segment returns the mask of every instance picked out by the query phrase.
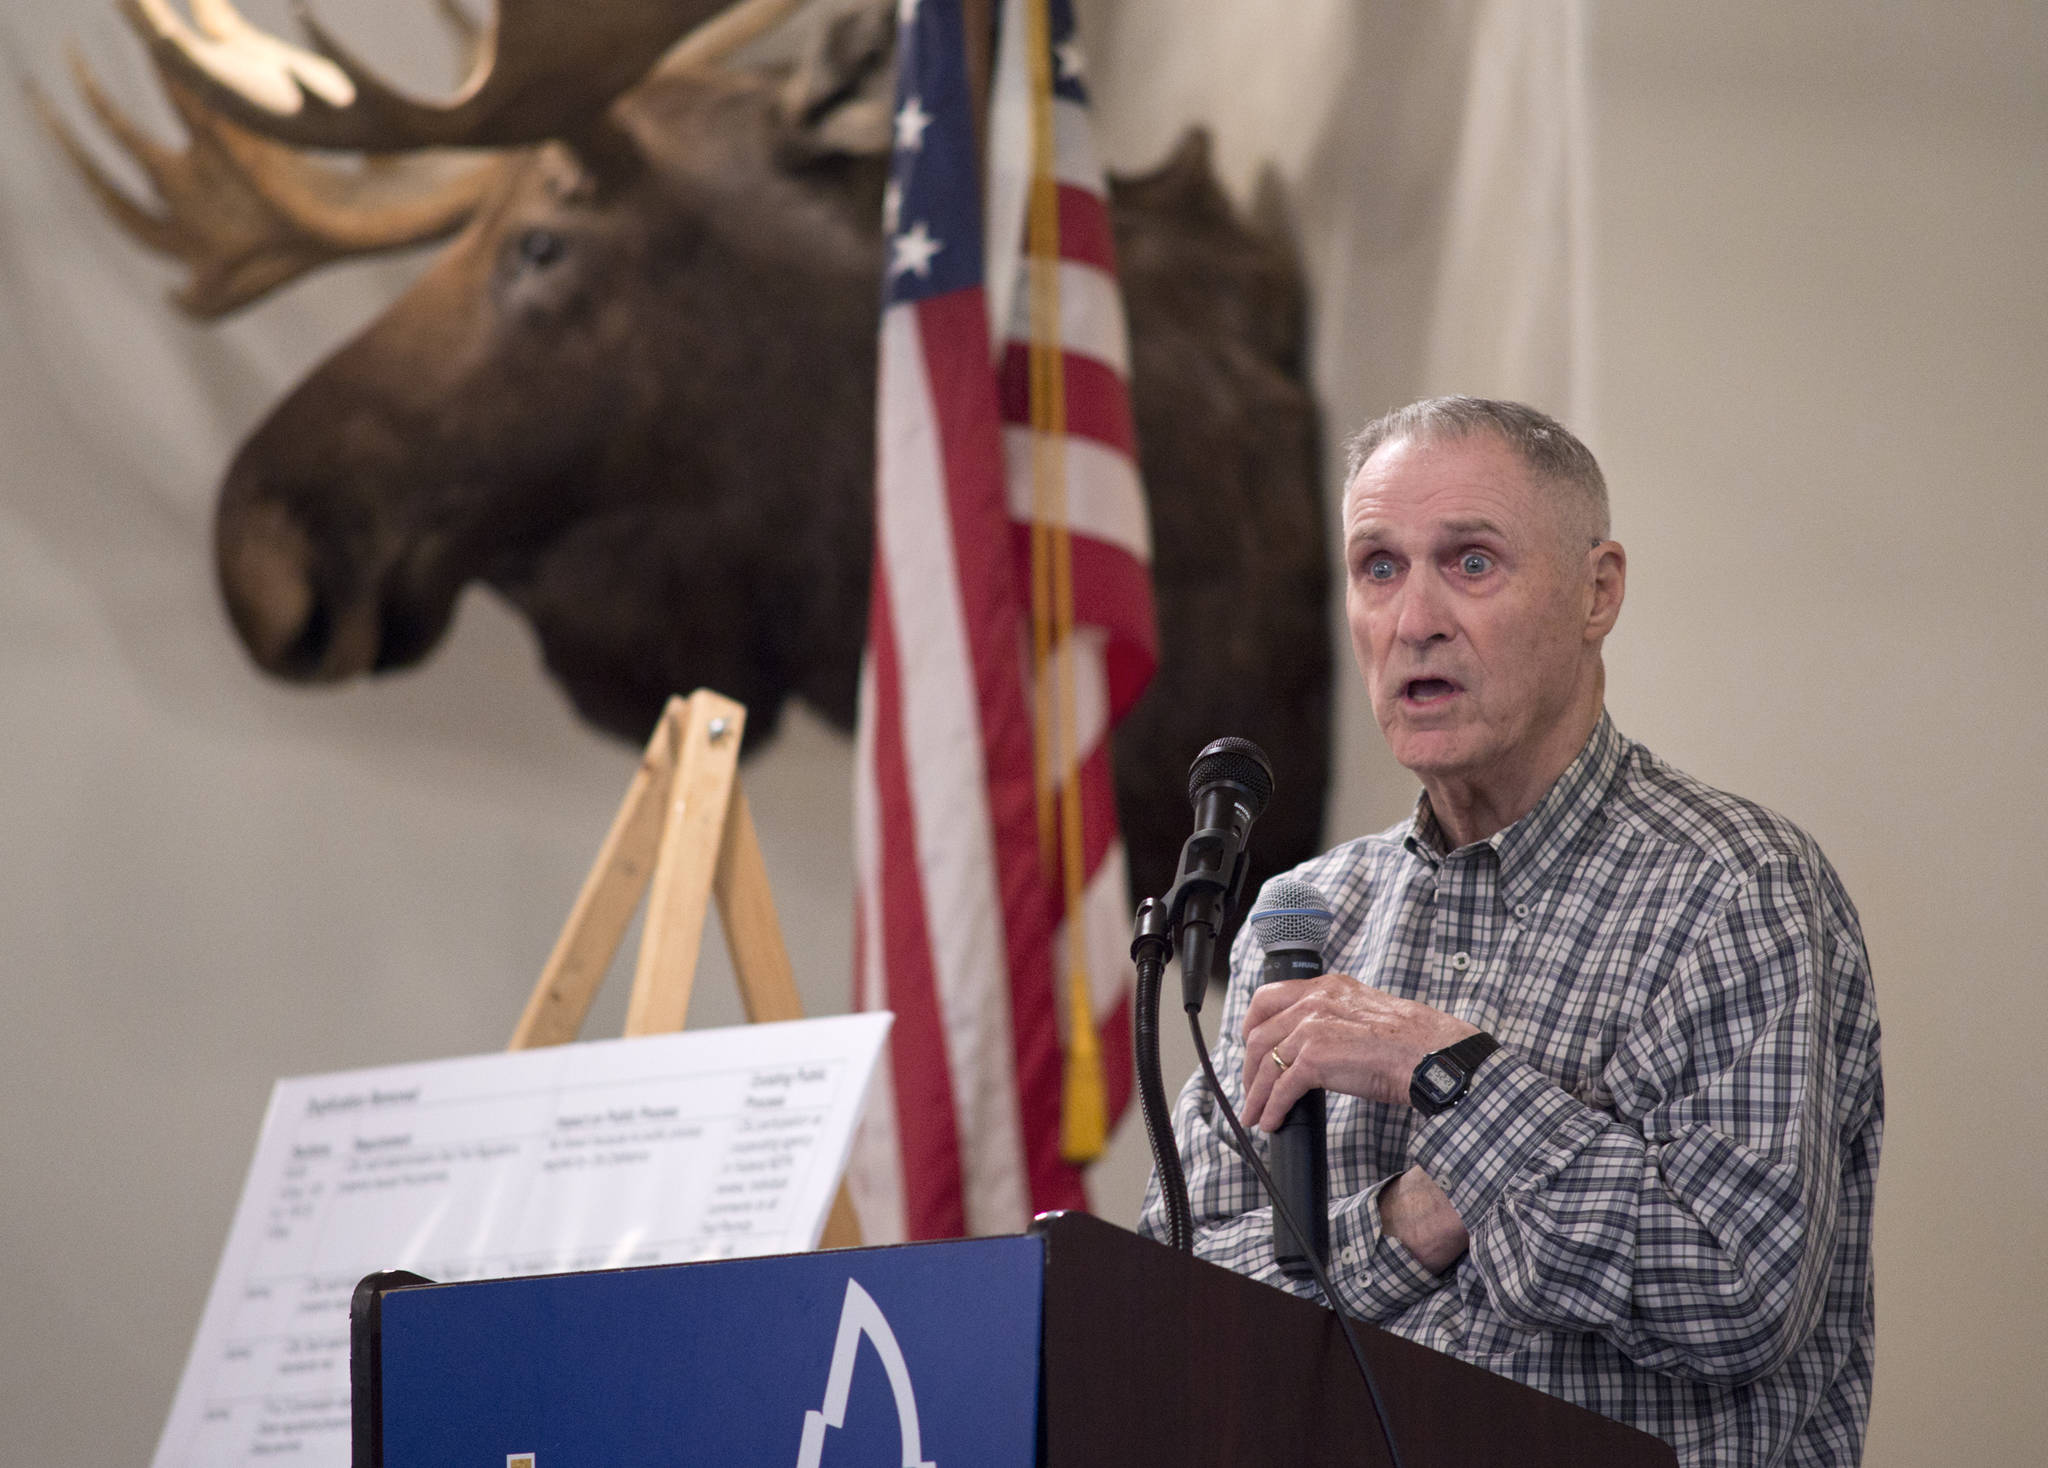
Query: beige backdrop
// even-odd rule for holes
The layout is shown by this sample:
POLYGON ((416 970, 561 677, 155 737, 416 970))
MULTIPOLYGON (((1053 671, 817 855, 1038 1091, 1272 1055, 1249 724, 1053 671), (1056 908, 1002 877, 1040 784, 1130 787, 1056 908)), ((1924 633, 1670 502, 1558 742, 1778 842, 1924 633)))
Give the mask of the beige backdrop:
MULTIPOLYGON (((1571 5, 1273 0, 1100 0, 1084 6, 1112 158, 1140 166, 1193 115, 1213 120, 1223 169, 1240 183, 1272 157, 1294 185, 1318 295, 1317 368, 1334 429, 1425 390, 1522 392, 1574 416, 1607 462, 1634 584, 1609 660, 1618 722, 1687 769, 1778 806, 1820 836, 1865 912, 1885 1023, 1890 1120, 1879 1206, 1879 1383, 1868 1462, 2031 1461, 2048 1434, 2033 1374, 2048 1352, 2042 965, 2042 686, 2048 603, 2027 562, 2048 531, 2039 465, 2048 460, 2042 19, 2027 1, 1590 6, 1578 54, 1571 5), (1545 65, 1567 82, 1582 54, 1585 117, 1565 86, 1518 92, 1545 65)), ((486 597, 467 600, 448 648, 416 674, 318 695, 260 683, 230 642, 208 581, 206 506, 225 456, 284 384, 366 318, 413 266, 358 266, 298 288, 221 331, 186 327, 160 305, 165 273, 104 230, 4 88, 0 97, 0 888, 6 1022, 0 1028, 0 1254, 10 1266, 0 1329, 0 1462, 131 1463, 148 1454, 199 1311, 271 1076, 500 1046, 630 770, 631 754, 583 732, 538 670, 525 630, 486 597)), ((845 745, 801 719, 747 776, 810 1001, 841 1007, 848 946, 845 745)), ((7 69, 56 78, 69 33, 127 96, 147 83, 110 9, 18 0, 0 20, 7 69)), ((1392 820, 1412 797, 1350 695, 1332 836, 1392 820)), ((1134 1127, 1101 1182, 1103 1210, 1127 1220, 1143 1175, 1134 1127)), ((411 0, 363 0, 346 24, 404 34, 411 0)), ((699 1023, 737 1016, 722 972, 700 986, 699 1023)), ((592 1031, 617 1032, 618 994, 592 1031)))

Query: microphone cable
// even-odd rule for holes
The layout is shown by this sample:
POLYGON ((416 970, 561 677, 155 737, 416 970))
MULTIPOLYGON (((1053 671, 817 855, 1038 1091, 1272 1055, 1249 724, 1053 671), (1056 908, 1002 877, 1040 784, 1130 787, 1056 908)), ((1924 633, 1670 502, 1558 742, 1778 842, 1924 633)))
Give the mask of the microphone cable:
MULTIPOLYGON (((1198 1010, 1187 1008, 1189 1026, 1207 1087, 1226 1118, 1246 1160, 1252 1165, 1274 1206, 1299 1241, 1310 1237, 1283 1199, 1265 1163, 1260 1158, 1218 1080, 1200 1023, 1198 1010)), ((1379 1388, 1348 1316, 1335 1294, 1324 1265, 1311 1247, 1303 1250, 1318 1286, 1338 1322, 1360 1376, 1367 1389, 1391 1468, 1404 1468, 1379 1388)))
MULTIPOLYGON (((1158 1009, 1167 954, 1172 950, 1169 906, 1158 898, 1147 898, 1138 905, 1132 951, 1137 973, 1133 1025, 1142 1114, 1155 1163, 1162 1201, 1167 1215, 1167 1244, 1176 1251, 1193 1256, 1194 1236, 1189 1191, 1165 1101, 1159 1054, 1158 1009)), ((1299 1240, 1310 1237, 1287 1204, 1223 1090, 1201 1028, 1198 999, 1183 1006, 1207 1088, 1227 1119, 1242 1156, 1250 1163, 1277 1212, 1299 1240)), ((1338 1322, 1356 1369, 1365 1384, 1391 1468, 1404 1468, 1377 1382, 1350 1320, 1337 1298, 1323 1263, 1312 1248, 1303 1250, 1318 1288, 1338 1322)))

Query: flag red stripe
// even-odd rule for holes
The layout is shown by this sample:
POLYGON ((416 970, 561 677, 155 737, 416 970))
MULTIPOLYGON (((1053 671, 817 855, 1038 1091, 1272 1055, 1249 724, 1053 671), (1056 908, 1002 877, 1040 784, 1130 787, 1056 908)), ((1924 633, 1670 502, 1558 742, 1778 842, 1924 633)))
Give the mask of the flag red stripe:
POLYGON ((1105 656, 1111 722, 1119 721, 1148 686, 1157 662, 1156 624, 1149 570, 1132 558, 1122 547, 1076 535, 1071 540, 1076 622, 1104 627, 1111 632, 1105 656))
POLYGON ((1112 275, 1116 272, 1115 250, 1111 217, 1106 202, 1101 195, 1075 185, 1063 183, 1058 187, 1059 241, 1061 259, 1071 262, 1092 265, 1112 275))
POLYGON ((1074 607, 1076 622, 1102 626, 1142 648, 1147 654, 1156 654, 1156 635, 1149 568, 1121 545, 1082 534, 1070 535, 1074 589, 1074 607))
MULTIPOLYGON (((1121 545, 1079 532, 1071 532, 1068 540, 1071 556, 1075 624, 1104 627, 1114 639, 1128 641, 1136 651, 1156 660, 1156 626, 1148 567, 1121 545)), ((1013 575, 1028 576, 1031 563, 1031 527, 1028 521, 1010 521, 1013 575)))
POLYGON ((902 736, 902 682, 889 596, 889 569, 878 555, 874 569, 869 633, 876 702, 874 758, 881 846, 880 915, 888 1006, 895 1012, 890 1048, 905 1189, 905 1231, 914 1239, 959 1237, 967 1232, 955 1105, 914 838, 914 808, 902 736))
MULTIPOLYGON (((1104 627, 1110 634, 1105 657, 1111 722, 1118 721, 1142 693, 1157 663, 1156 632, 1150 577, 1146 567, 1120 546, 1076 533, 1070 536, 1075 624, 1104 627)), ((1029 575, 1031 551, 1029 524, 1012 521, 1011 538, 1014 573, 1021 577, 1029 575)))
POLYGON ((1086 881, 1092 882, 1106 854, 1119 835, 1116 820, 1115 797, 1109 739, 1104 739, 1083 754, 1080 769, 1080 788, 1083 828, 1083 869, 1086 881))
POLYGON ((1080 773, 1080 789, 1084 835, 1084 872, 1092 879, 1110 846, 1118 837, 1109 740, 1105 739, 1083 758, 1080 773))
MULTIPOLYGON (((1126 386, 1114 368, 1087 356, 1063 352, 1067 432, 1093 441, 1136 460, 1136 438, 1126 386)), ((1013 341, 1006 348, 999 378, 1003 421, 1019 424, 1031 423, 1029 347, 1013 341)))
POLYGON ((1099 1025, 1099 1048, 1103 1057, 1107 1099, 1107 1115, 1114 1119, 1121 1116, 1129 1103, 1133 1087, 1132 1028, 1132 993, 1126 988, 1111 1012, 1099 1025))

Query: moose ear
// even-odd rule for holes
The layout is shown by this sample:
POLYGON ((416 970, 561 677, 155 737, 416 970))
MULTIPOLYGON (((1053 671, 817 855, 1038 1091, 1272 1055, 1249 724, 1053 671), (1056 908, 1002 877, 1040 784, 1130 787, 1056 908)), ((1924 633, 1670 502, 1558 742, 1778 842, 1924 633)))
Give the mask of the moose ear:
POLYGON ((816 161, 833 156, 875 156, 888 154, 892 142, 895 30, 893 4, 874 3, 843 13, 813 30, 798 63, 779 90, 778 107, 789 130, 782 148, 792 162, 816 161))

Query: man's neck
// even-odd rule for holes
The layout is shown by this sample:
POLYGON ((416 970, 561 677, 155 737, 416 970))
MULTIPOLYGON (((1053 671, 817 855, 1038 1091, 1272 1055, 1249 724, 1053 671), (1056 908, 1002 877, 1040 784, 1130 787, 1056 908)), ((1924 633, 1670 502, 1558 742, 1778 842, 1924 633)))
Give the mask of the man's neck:
POLYGON ((1551 734, 1531 756, 1510 769, 1497 769, 1470 776, 1424 776, 1423 781, 1431 811, 1450 851, 1487 839, 1529 814, 1584 749, 1603 711, 1604 700, 1600 691, 1570 719, 1560 721, 1551 734))

